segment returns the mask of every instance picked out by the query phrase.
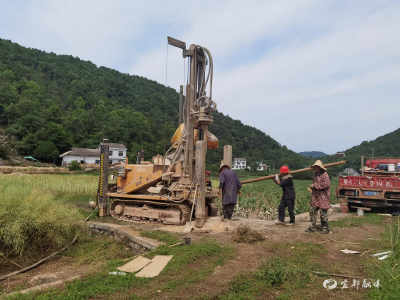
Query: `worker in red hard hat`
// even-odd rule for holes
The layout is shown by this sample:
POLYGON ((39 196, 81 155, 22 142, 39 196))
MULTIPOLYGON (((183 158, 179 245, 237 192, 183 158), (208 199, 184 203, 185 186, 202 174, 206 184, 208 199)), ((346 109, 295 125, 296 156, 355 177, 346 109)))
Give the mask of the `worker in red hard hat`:
POLYGON ((205 171, 205 186, 208 187, 212 188, 212 184, 210 178, 209 180, 210 175, 210 171, 205 171))
POLYGON ((282 188, 283 193, 278 210, 278 221, 275 225, 294 225, 295 223, 294 207, 295 197, 295 192, 293 180, 292 176, 290 174, 290 169, 286 166, 282 166, 280 169, 280 175, 276 174, 276 175, 273 181, 282 188), (285 223, 285 212, 287 206, 290 218, 289 223, 285 223))

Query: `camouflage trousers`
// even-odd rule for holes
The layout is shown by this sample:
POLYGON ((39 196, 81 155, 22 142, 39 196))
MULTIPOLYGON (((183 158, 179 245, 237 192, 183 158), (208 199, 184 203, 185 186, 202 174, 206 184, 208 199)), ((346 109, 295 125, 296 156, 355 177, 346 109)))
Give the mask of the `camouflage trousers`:
POLYGON ((329 231, 328 216, 327 209, 323 209, 318 207, 312 206, 310 206, 310 212, 309 210, 310 220, 310 228, 314 230, 316 229, 316 224, 318 211, 320 211, 320 218, 322 227, 324 231, 329 231))

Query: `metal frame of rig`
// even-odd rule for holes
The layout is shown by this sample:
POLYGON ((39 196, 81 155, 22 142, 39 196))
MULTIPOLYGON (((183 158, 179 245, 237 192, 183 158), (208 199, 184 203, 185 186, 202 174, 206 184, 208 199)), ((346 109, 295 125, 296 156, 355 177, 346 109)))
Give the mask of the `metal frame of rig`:
MULTIPOLYGON (((174 150, 171 155, 170 163, 166 165, 166 156, 151 164, 140 160, 135 164, 129 164, 127 160, 118 169, 117 184, 108 184, 108 142, 104 140, 101 147, 101 171, 99 187, 98 203, 100 216, 107 216, 108 201, 112 201, 110 205, 110 213, 112 217, 126 221, 154 221, 166 224, 181 225, 185 224, 194 214, 197 227, 202 227, 207 216, 217 215, 218 209, 212 202, 218 195, 218 190, 210 188, 205 186, 205 161, 207 149, 218 149, 218 139, 208 131, 208 127, 213 123, 213 113, 216 109, 216 104, 212 99, 213 62, 211 54, 207 48, 192 44, 187 50, 184 42, 168 37, 168 44, 182 49, 184 58, 189 58, 190 66, 188 82, 186 86, 186 97, 183 107, 179 106, 180 116, 179 121, 183 120, 172 139, 172 147, 167 151, 174 150), (205 92, 208 86, 208 94, 205 92)), ((232 146, 225 146, 223 162, 231 167, 232 159, 232 146)))

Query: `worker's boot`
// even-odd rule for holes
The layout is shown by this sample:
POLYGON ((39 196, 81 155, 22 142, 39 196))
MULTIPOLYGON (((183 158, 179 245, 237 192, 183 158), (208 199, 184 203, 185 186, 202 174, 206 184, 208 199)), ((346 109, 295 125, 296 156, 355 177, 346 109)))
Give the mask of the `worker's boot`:
POLYGON ((232 218, 233 212, 229 212, 227 213, 228 215, 228 220, 231 220, 232 218))
POLYGON ((287 224, 283 221, 278 221, 274 224, 277 225, 285 225, 287 224))
POLYGON ((321 230, 321 234, 329 234, 330 232, 329 227, 323 227, 322 232, 321 230))
POLYGON ((223 210, 223 220, 227 220, 228 218, 228 212, 225 210, 223 210))
POLYGON ((311 226, 305 230, 305 232, 309 232, 314 233, 316 232, 316 227, 311 226))

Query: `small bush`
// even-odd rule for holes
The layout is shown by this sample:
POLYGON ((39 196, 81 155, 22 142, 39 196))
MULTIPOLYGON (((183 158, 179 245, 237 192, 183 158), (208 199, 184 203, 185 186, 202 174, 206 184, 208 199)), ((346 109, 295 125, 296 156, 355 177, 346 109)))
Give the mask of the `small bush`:
POLYGON ((80 171, 82 170, 81 165, 77 162, 79 161, 74 160, 70 162, 72 163, 68 166, 68 167, 70 171, 80 171))

